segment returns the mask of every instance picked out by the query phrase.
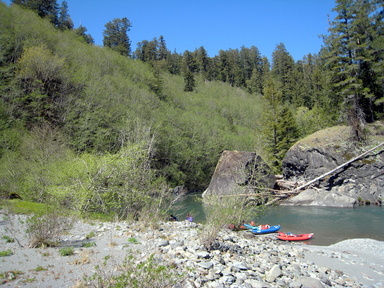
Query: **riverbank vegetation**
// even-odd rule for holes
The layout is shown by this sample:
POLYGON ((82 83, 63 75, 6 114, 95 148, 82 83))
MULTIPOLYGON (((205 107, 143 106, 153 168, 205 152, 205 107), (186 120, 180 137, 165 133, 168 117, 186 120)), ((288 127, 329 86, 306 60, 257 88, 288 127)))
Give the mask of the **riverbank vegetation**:
POLYGON ((182 185, 189 190, 201 190, 206 188, 222 150, 257 151, 277 174, 285 153, 295 141, 322 128, 345 123, 351 125, 352 137, 357 142, 365 140, 365 123, 382 119, 384 114, 383 81, 383 4, 376 1, 352 1, 338 0, 335 9, 337 16, 330 24, 329 35, 324 36, 324 48, 315 55, 305 55, 302 60, 295 62, 282 42, 277 46, 270 60, 253 47, 218 51, 218 55, 210 58, 203 47, 180 54, 168 51, 164 37, 141 41, 135 51, 129 44, 130 21, 126 18, 114 18, 106 25, 104 47, 95 46, 85 27, 73 28, 65 1, 59 6, 54 0, 41 2, 53 4, 44 8, 32 4, 40 1, 15 1, 9 6, 0 2, 0 156, 0 192, 3 197, 17 197, 39 203, 54 203, 65 209, 82 213, 100 213, 123 218, 164 217, 172 195, 169 188, 182 185))

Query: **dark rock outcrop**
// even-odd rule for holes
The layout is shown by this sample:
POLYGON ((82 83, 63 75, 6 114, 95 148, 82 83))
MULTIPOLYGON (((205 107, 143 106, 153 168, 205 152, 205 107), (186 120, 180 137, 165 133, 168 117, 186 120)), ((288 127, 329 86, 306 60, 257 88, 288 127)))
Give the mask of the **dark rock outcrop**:
MULTIPOLYGON (((307 186, 307 190, 294 197, 284 201, 283 205, 304 205, 349 207, 355 205, 358 201, 372 204, 381 202, 384 197, 384 146, 380 148, 338 170, 315 183, 315 189, 311 189, 307 186)), ((348 141, 348 127, 334 127, 319 132, 312 135, 308 138, 295 144, 287 153, 283 161, 283 178, 290 181, 294 180, 303 182, 311 180, 345 163, 373 147, 377 145, 381 139, 372 138, 371 142, 364 147, 357 148, 351 145, 348 141)))
POLYGON ((271 174, 268 167, 262 159, 255 152, 235 151, 230 151, 224 150, 219 160, 213 175, 209 186, 203 194, 203 196, 234 195, 235 194, 252 193, 260 187, 266 187, 273 188, 275 181, 274 175, 271 174))

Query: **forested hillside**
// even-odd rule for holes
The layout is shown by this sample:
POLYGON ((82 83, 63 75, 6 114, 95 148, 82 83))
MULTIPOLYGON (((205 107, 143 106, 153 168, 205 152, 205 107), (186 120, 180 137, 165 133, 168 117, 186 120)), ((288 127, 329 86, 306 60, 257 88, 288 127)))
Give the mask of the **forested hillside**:
POLYGON ((340 19, 335 19, 329 36, 325 37, 325 48, 316 55, 306 55, 302 61, 295 62, 282 43, 277 46, 271 62, 254 47, 221 51, 213 58, 208 57, 203 47, 191 52, 186 50, 182 55, 168 51, 163 37, 149 41, 143 40, 134 52, 128 44, 129 19, 116 19, 106 25, 104 47, 96 47, 84 27, 74 28, 66 11, 65 0, 55 13, 37 13, 39 8, 29 4, 37 1, 15 1, 10 7, 0 1, 0 158, 0 192, 5 195, 15 193, 28 200, 44 202, 53 199, 70 208, 86 211, 108 212, 113 211, 123 216, 140 210, 149 198, 165 193, 168 187, 182 185, 190 190, 206 188, 222 149, 255 151, 267 161, 275 172, 279 172, 281 161, 289 147, 300 138, 319 129, 342 122, 351 124, 355 141, 364 140, 364 123, 383 118, 383 4, 370 3, 357 20, 356 11, 362 11, 363 1, 338 1, 337 9, 340 19), (348 2, 357 2, 352 5, 342 6, 348 2), (125 32, 119 35, 114 34, 117 30, 125 32))

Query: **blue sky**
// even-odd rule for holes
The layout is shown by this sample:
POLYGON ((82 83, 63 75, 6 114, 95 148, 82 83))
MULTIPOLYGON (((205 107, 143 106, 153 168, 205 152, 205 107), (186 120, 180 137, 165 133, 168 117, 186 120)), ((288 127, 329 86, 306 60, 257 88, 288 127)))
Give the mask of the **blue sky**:
MULTIPOLYGON (((113 19, 127 17, 132 23, 132 28, 128 34, 132 42, 132 50, 136 49, 137 43, 143 40, 151 40, 155 37, 164 36, 168 49, 182 54, 185 50, 191 51, 203 46, 211 57, 217 55, 220 50, 224 50, 255 46, 259 49, 261 54, 271 59, 273 52, 278 44, 282 42, 296 61, 301 59, 309 53, 318 53, 324 41, 318 36, 328 33, 328 17, 332 18, 334 14, 331 10, 335 7, 335 0, 199 0, 112 0, 108 1, 94 0, 90 1, 82 0, 66 0, 69 7, 69 13, 76 27, 83 25, 93 37, 97 45, 102 45, 104 25, 113 19)), ((62 0, 56 0, 60 4, 62 0)), ((9 4, 10 0, 4 2, 9 4)))

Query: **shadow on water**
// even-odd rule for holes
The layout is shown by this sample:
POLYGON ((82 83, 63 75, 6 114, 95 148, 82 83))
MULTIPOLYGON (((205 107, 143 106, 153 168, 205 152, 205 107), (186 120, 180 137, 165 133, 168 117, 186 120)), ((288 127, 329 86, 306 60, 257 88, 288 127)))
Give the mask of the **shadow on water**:
MULTIPOLYGON (((267 224, 272 225, 281 224, 281 232, 304 233, 315 233, 315 237, 308 241, 302 241, 310 245, 330 245, 347 239, 358 238, 369 238, 381 241, 384 241, 384 231, 383 227, 384 213, 384 207, 374 206, 365 206, 353 208, 316 207, 277 206, 268 208, 265 214, 258 219, 249 219, 249 221, 253 220, 260 224, 267 224)), ((178 208, 172 211, 180 220, 184 220, 187 214, 190 213, 196 222, 201 223, 205 221, 205 215, 202 203, 201 193, 196 193, 182 196, 177 202, 178 208)))

